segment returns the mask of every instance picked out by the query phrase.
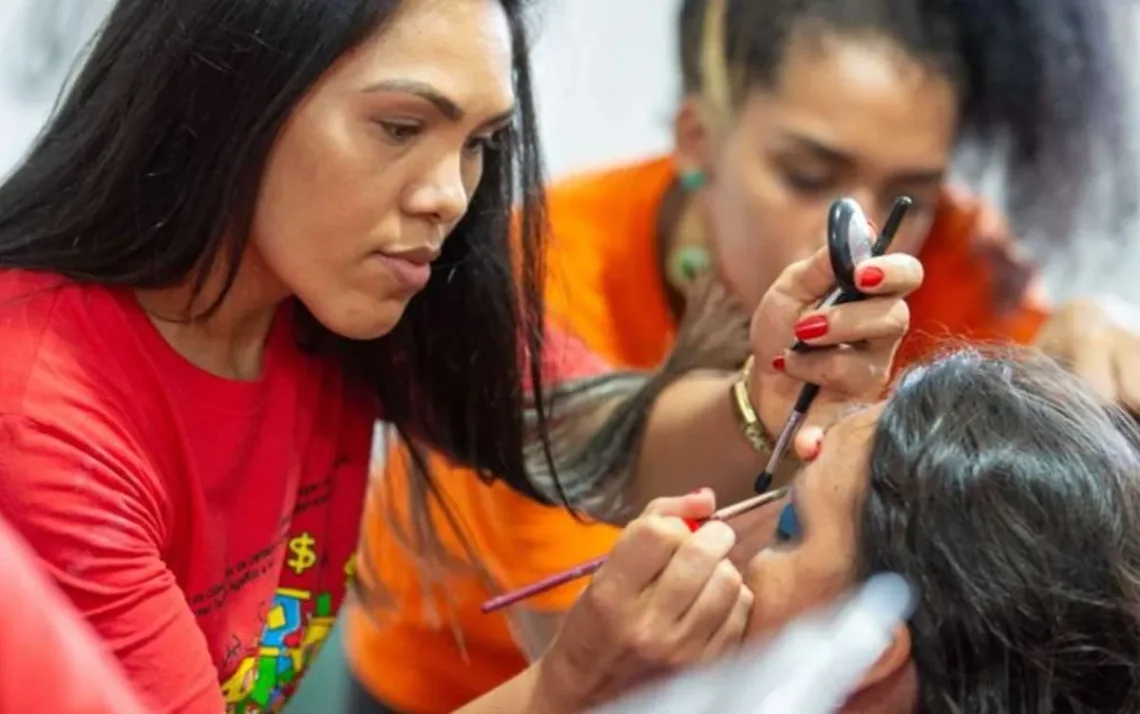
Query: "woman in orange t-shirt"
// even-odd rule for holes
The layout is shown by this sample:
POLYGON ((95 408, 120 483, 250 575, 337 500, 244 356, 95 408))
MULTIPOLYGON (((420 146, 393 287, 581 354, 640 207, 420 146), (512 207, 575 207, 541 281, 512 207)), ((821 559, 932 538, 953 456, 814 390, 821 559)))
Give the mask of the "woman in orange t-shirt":
MULTIPOLYGON (((1019 257, 1001 215, 945 181, 953 150, 961 135, 990 140, 1008 130, 1013 138, 1011 176, 1018 186, 1039 188, 1042 198, 1055 200, 1047 169, 1059 146, 1033 137, 1066 138, 1108 113, 1099 93, 1113 77, 1104 71, 1103 37, 1086 37, 1082 46, 1097 55, 1080 57, 1049 26, 1013 20, 1014 2, 983 0, 944 14, 888 16, 874 0, 815 3, 789 19, 775 16, 782 3, 687 0, 681 14, 681 44, 685 94, 675 122, 675 155, 566 180, 549 193, 551 235, 547 297, 552 316, 612 367, 651 370, 671 354, 691 277, 710 267, 744 307, 754 308, 782 269, 819 247, 829 203, 836 195, 854 195, 872 216, 881 217, 896 195, 911 195, 917 203, 894 247, 918 255, 926 270, 925 284, 910 297, 911 329, 898 363, 918 357, 943 337, 1030 343, 1045 334, 1051 348, 1106 392, 1133 407, 1140 403, 1137 339, 1093 304, 1080 303, 1048 314, 1038 300, 1031 267, 1019 257), (1055 87, 1052 65, 1062 59, 1081 69, 1063 74, 1071 83, 1055 87), (1078 341, 1074 324, 1099 324, 1096 340, 1078 341), (1057 115, 1046 100, 1069 95, 1072 114, 1057 115), (1006 56, 981 49, 998 45, 1022 47, 1025 52, 1006 56)), ((387 516, 401 517, 408 474, 397 464, 373 492, 366 521, 363 557, 379 565, 395 607, 369 614, 354 606, 347 622, 348 652, 359 683, 357 711, 447 712, 524 668, 528 651, 542 647, 581 588, 567 585, 505 615, 480 615, 477 605, 494 590, 518 586, 606 551, 618 533, 607 526, 585 524, 502 488, 487 490, 472 473, 438 478, 456 523, 442 528, 455 555, 478 558, 484 568, 444 572, 433 588, 422 586, 416 567, 392 534, 387 516)), ((1094 17, 1085 0, 1052 0, 1024 10, 1041 16, 1094 17)), ((1094 31, 1096 25, 1075 23, 1065 32, 1094 31)))

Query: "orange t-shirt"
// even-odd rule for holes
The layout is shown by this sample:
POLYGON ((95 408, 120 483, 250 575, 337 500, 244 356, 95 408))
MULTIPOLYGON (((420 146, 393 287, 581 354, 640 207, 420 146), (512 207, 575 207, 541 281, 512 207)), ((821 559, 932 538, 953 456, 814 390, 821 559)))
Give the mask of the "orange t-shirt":
MULTIPOLYGON (((670 159, 658 159, 571 179, 553 188, 549 195, 550 236, 547 297, 552 323, 570 332, 610 365, 621 368, 653 368, 668 354, 675 330, 658 267, 656 223, 660 202, 676 175, 670 159)), ((477 606, 491 594, 473 572, 447 574, 443 587, 450 599, 424 595, 413 562, 394 539, 382 512, 385 503, 406 504, 407 470, 390 467, 374 489, 365 513, 364 554, 383 577, 395 603, 391 612, 364 614, 359 606, 348 607, 346 641, 350 662, 364 686, 391 707, 414 714, 451 711, 513 676, 526 666, 503 615, 482 615, 477 606), (454 635, 455 628, 463 632, 462 646, 454 635)), ((1014 300, 1007 311, 996 311, 997 297, 992 290, 994 265, 1010 269, 1019 265, 999 217, 969 196, 947 190, 920 257, 926 269, 926 284, 912 297, 912 332, 902 349, 902 359, 911 360, 928 351, 941 336, 951 335, 971 339, 1029 341, 1040 327, 1044 311, 1014 300)), ((500 484, 485 486, 473 473, 448 467, 436 458, 437 480, 473 550, 502 588, 518 587, 608 551, 619 531, 602 525, 584 525, 560 509, 536 505, 500 484)), ((534 610, 552 612, 568 609, 585 584, 579 582, 527 602, 534 610)), ((447 546, 461 555, 453 529, 443 528, 447 546)), ((406 509, 396 508, 396 518, 406 517, 406 509)))

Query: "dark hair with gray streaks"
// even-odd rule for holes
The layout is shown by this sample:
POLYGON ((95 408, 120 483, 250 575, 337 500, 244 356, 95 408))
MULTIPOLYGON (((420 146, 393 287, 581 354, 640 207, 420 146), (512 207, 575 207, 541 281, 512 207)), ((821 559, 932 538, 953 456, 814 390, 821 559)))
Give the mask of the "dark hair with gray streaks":
POLYGON ((936 714, 1091 714, 1138 711, 1140 699, 1140 439, 1132 417, 1099 401, 1082 381, 1043 356, 1028 352, 987 352, 971 349, 947 355, 903 375, 877 422, 869 456, 869 490, 860 508, 857 547, 861 576, 891 571, 906 577, 920 592, 919 605, 909 624, 919 684, 919 712, 936 714))

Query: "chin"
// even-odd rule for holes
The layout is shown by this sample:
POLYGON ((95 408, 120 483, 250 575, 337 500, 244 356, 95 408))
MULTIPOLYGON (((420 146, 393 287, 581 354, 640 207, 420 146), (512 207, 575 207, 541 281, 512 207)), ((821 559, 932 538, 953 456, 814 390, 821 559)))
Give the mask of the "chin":
POLYGON ((323 311, 309 308, 317 320, 328 330, 347 339, 365 341, 380 338, 392 331, 402 318, 407 306, 407 301, 385 300, 383 301, 370 301, 367 305, 356 304, 323 311))

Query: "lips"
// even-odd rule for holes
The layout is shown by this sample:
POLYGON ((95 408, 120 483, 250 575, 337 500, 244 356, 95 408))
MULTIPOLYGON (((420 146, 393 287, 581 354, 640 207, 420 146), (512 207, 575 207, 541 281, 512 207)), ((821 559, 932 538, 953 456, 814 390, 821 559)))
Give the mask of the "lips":
POLYGON ((423 289, 430 280, 431 272, 431 261, 418 261, 383 253, 375 253, 374 257, 380 262, 398 285, 405 290, 412 292, 417 292, 423 289))

